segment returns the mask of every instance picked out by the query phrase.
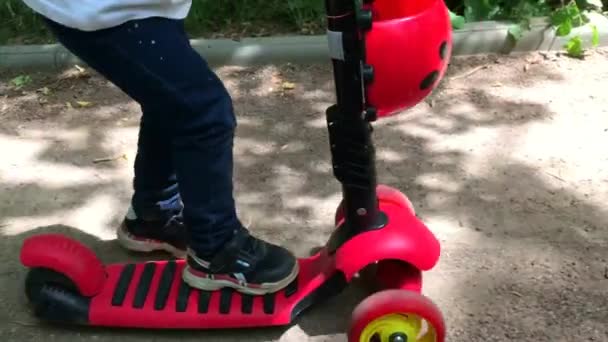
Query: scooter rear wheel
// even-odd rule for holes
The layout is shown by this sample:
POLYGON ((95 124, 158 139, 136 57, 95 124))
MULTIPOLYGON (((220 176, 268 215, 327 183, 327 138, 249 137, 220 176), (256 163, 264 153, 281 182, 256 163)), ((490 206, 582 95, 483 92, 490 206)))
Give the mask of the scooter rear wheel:
POLYGON ((41 268, 51 270, 64 276, 72 282, 78 288, 78 292, 84 296, 88 297, 92 297, 100 292, 106 279, 106 272, 104 266, 94 253, 93 251, 79 242, 63 235, 57 234, 41 234, 29 238, 25 240, 20 254, 21 263, 25 266, 31 269, 39 269, 41 268))
POLYGON ((53 290, 61 290, 75 293, 79 293, 78 289, 75 283, 66 276, 53 270, 46 268, 31 268, 27 274, 25 281, 25 292, 28 300, 35 305, 40 302, 41 294, 42 292, 50 289, 53 290))

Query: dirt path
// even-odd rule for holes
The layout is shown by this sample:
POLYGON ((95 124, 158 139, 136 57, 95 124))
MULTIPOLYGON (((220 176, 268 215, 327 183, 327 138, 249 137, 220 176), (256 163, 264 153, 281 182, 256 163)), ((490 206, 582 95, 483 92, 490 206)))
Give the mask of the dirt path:
MULTIPOLYGON (((405 190, 422 217, 443 242, 443 256, 437 268, 425 275, 425 293, 441 306, 450 328, 450 341, 608 341, 608 153, 605 148, 608 137, 608 51, 598 51, 584 61, 534 54, 517 57, 478 57, 455 60, 440 91, 413 110, 377 124, 378 168, 381 182, 405 190)), ((31 73, 33 82, 17 92, 7 84, 16 73, 0 74, 0 221, 0 284, 0 340, 5 341, 202 341, 344 341, 347 318, 358 299, 353 289, 304 315, 297 325, 282 329, 222 332, 161 332, 51 327, 37 324, 23 305, 22 283, 24 272, 17 260, 22 239, 34 233, 53 231, 65 232, 91 245, 105 262, 136 258, 115 245, 113 230, 123 216, 128 201, 139 114, 137 106, 102 79, 72 70, 65 73, 31 73)), ((331 174, 323 110, 333 101, 333 88, 329 66, 286 66, 255 69, 225 68, 219 71, 234 97, 240 120, 236 145, 236 191, 240 211, 257 234, 287 246, 301 256, 324 242, 332 229, 331 218, 339 197, 339 186, 331 174)))

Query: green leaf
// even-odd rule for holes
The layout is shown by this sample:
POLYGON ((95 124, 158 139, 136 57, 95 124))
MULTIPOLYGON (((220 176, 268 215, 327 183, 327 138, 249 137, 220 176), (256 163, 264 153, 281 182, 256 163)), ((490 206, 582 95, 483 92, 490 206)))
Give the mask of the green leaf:
POLYGON ((520 40, 523 36, 523 30, 522 26, 518 24, 513 24, 515 25, 511 25, 508 30, 509 35, 515 40, 520 40))
POLYGON ((450 16, 453 29, 461 29, 464 27, 465 23, 465 18, 456 14, 451 11, 449 11, 450 16))
POLYGON ((583 48, 583 44, 582 40, 580 36, 575 36, 570 39, 565 45, 565 47, 567 51, 570 56, 579 58, 583 56, 584 49, 583 48))
POLYGON ((599 46, 600 40, 599 31, 596 25, 591 25, 592 33, 592 43, 593 47, 595 47, 599 46))
POLYGON ((575 2, 570 2, 569 4, 554 11, 550 17, 552 24, 557 27, 567 22, 569 22, 570 27, 577 27, 584 24, 585 20, 575 2))
POLYGON ((569 19, 566 10, 565 12, 563 8, 560 8, 552 13, 550 17, 551 23, 554 26, 558 26, 565 22, 565 21, 569 19))
POLYGON ((559 36, 566 36, 570 34, 572 30, 572 23, 570 19, 568 19, 564 21, 564 22, 557 26, 557 29, 556 34, 559 36))

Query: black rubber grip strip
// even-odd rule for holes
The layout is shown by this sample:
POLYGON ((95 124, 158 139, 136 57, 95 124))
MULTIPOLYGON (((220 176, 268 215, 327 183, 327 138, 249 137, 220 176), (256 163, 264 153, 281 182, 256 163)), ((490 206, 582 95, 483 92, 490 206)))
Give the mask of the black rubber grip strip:
POLYGON ((241 309, 242 313, 247 314, 251 314, 253 311, 253 303, 254 297, 250 295, 246 294, 242 294, 241 296, 242 300, 241 305, 241 309))
POLYGON ((122 306, 127 294, 136 266, 135 264, 128 264, 123 267, 121 272, 115 289, 113 294, 112 301, 112 306, 122 306))
POLYGON ((144 306, 151 284, 152 279, 156 268, 156 263, 150 262, 145 264, 144 269, 139 280, 136 290, 135 296, 133 302, 133 308, 141 308, 144 306))
POLYGON ((274 293, 270 293, 263 296, 263 307, 264 313, 269 314, 273 314, 275 309, 275 295, 274 293))
POLYGON ((176 264, 174 260, 169 260, 166 264, 161 275, 158 289, 156 293, 155 304, 154 306, 155 310, 163 310, 166 306, 167 302, 173 282, 175 274, 176 268, 176 264))
POLYGON ((284 292, 285 293, 285 297, 287 298, 297 293, 298 287, 298 279, 296 278, 287 286, 284 292))
POLYGON ((191 291, 192 288, 186 283, 182 280, 180 283, 176 304, 176 311, 179 312, 186 312, 188 304, 191 291))
POLYGON ((224 288, 221 290, 220 299, 220 305, 219 310, 221 314, 229 314, 230 312, 232 297, 234 290, 229 288, 224 288))
POLYGON ((211 292, 205 291, 200 291, 199 294, 198 308, 198 312, 202 314, 208 312, 209 305, 211 294, 211 292))

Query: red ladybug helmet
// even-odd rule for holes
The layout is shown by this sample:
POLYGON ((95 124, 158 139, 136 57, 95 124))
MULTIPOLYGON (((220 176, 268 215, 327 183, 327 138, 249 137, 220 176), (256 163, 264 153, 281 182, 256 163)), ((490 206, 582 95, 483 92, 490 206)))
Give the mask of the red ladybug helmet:
POLYGON ((374 68, 373 80, 366 88, 366 98, 369 106, 376 108, 378 118, 390 116, 415 106, 431 93, 445 74, 451 54, 452 42, 452 31, 449 13, 443 0, 374 0, 364 7, 371 10, 373 15, 372 28, 366 34, 366 63, 374 68))

